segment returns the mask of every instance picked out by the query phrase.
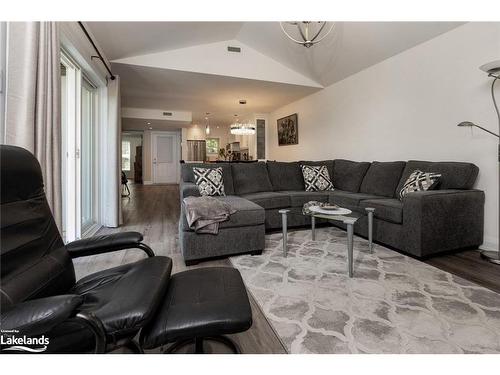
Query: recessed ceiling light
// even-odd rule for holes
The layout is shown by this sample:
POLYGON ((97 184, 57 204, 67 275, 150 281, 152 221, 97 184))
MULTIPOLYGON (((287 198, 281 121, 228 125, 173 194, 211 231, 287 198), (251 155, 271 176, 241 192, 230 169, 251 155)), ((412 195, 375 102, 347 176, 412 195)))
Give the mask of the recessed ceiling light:
POLYGON ((149 129, 152 130, 153 129, 150 125, 149 129))
POLYGON ((147 125, 151 125, 151 122, 147 122, 147 125))

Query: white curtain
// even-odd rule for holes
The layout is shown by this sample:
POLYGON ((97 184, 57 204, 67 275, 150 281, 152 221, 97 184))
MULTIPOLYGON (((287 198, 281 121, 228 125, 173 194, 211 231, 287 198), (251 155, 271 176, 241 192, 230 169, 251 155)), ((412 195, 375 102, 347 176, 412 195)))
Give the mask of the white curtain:
POLYGON ((61 147, 60 70, 60 53, 59 30, 56 22, 9 22, 8 27, 8 42, 6 96, 5 139, 6 143, 22 147, 33 153, 41 164, 47 198, 57 225, 61 231, 62 223, 61 147))
POLYGON ((121 128, 121 114, 120 91, 120 79, 117 75, 115 80, 109 80, 107 88, 108 96, 108 115, 107 134, 106 138, 108 141, 107 145, 106 166, 107 174, 109 179, 106 185, 107 189, 106 198, 107 205, 106 214, 106 221, 105 225, 109 227, 117 227, 122 223, 121 212, 121 128))

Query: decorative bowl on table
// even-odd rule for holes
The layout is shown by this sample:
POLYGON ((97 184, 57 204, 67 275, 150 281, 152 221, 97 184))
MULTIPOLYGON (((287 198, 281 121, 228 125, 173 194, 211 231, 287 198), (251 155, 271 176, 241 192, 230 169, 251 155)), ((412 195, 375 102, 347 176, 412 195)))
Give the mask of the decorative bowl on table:
POLYGON ((352 213, 352 211, 348 209, 340 207, 336 207, 335 209, 327 209, 326 210, 324 206, 313 206, 309 207, 309 213, 313 213, 327 215, 347 215, 352 213))
POLYGON ((324 206, 320 206, 323 210, 330 211, 334 211, 340 209, 340 207, 336 205, 322 205, 324 206))

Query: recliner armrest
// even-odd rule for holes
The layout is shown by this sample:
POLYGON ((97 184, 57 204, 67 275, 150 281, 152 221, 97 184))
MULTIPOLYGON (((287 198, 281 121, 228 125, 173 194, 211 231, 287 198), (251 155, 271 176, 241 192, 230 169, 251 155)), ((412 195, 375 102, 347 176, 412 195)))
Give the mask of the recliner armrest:
POLYGON ((2 330, 18 330, 20 334, 24 335, 33 336, 47 332, 54 327, 71 317, 76 315, 78 306, 83 303, 83 297, 78 295, 59 295, 55 296, 37 299, 27 301, 2 309, 1 320, 1 324, 2 330))
POLYGON ((71 242, 66 245, 67 250, 72 258, 94 255, 121 250, 135 248, 141 249, 146 252, 149 257, 154 256, 154 252, 146 245, 142 243, 143 235, 138 232, 128 231, 130 232, 124 232, 106 235, 95 236, 71 242))
POLYGON ((484 192, 479 190, 462 190, 449 189, 445 190, 434 190, 407 194, 403 200, 403 227, 405 251, 421 257, 435 254, 441 252, 480 245, 483 240, 484 208, 485 196, 484 192))

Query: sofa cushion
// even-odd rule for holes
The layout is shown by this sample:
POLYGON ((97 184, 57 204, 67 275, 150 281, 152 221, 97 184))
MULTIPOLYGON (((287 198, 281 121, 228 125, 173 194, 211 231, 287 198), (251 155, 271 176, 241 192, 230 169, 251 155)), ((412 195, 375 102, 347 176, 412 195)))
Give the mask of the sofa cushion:
POLYGON ((251 201, 257 204, 265 209, 276 209, 290 207, 290 199, 288 195, 276 192, 256 192, 258 193, 243 194, 242 197, 251 201))
POLYGON ((333 190, 333 185, 331 179, 330 174, 326 165, 318 166, 302 165, 301 167, 306 191, 329 191, 333 190))
POLYGON ((282 191, 281 194, 286 194, 290 199, 290 207, 303 207, 304 204, 310 201, 328 202, 329 196, 331 193, 331 191, 320 191, 316 192, 300 191, 282 191))
POLYGON ((340 159, 335 159, 333 167, 333 177, 334 187, 344 191, 355 192, 355 193, 359 192, 360 187, 362 183, 364 177, 369 168, 371 163, 367 162, 357 162, 348 160, 340 159))
POLYGON ((233 180, 231 166, 230 164, 226 164, 200 163, 181 163, 181 175, 182 181, 186 182, 195 183, 195 178, 193 170, 194 167, 207 168, 221 167, 223 171, 224 190, 226 195, 233 195, 234 193, 233 180))
MULTIPOLYGON (((236 196, 218 196, 213 198, 222 200, 230 205, 237 211, 230 216, 229 220, 219 223, 219 229, 248 226, 263 224, 265 221, 265 212, 263 208, 255 203, 243 198, 236 196)), ((187 222, 185 212, 185 208, 184 204, 181 204, 181 229, 185 231, 191 230, 187 222)))
POLYGON ((200 192, 200 195, 205 196, 225 196, 224 184, 223 177, 223 171, 221 167, 212 168, 208 168, 194 167, 193 170, 195 176, 195 180, 200 192))
POLYGON ((416 170, 420 170, 424 172, 430 172, 442 174, 439 182, 438 189, 461 189, 465 190, 472 189, 477 177, 479 170, 477 166, 471 163, 459 162, 434 162, 410 160, 407 163, 402 174, 398 187, 398 191, 400 191, 411 173, 416 170))
POLYGON ((268 171, 270 180, 273 186, 274 191, 293 190, 305 190, 304 182, 299 162, 285 162, 267 161, 267 167, 268 171))
POLYGON ((330 178, 333 178, 334 168, 334 161, 332 160, 325 160, 321 161, 299 161, 299 165, 306 165, 317 166, 326 165, 327 167, 330 178))
POLYGON ((266 163, 262 162, 258 162, 256 163, 235 163, 231 164, 233 180, 234 190, 237 195, 249 194, 249 193, 273 191, 273 188, 267 170, 266 163))
POLYGON ((379 162, 375 161, 371 165, 366 174, 361 185, 360 190, 361 193, 371 194, 379 196, 390 197, 396 197, 396 191, 404 168, 406 163, 402 161, 388 162, 379 162))
POLYGON ((361 201, 371 199, 383 199, 383 197, 365 193, 355 193, 343 191, 337 189, 330 193, 329 203, 335 204, 345 208, 351 209, 355 209, 359 208, 361 201))
POLYGON ((363 200, 359 203, 361 208, 375 208, 374 217, 379 219, 397 224, 402 224, 403 216, 403 203, 399 199, 393 198, 389 198, 385 199, 377 199, 363 200))
POLYGON ((431 190, 435 189, 439 183, 441 174, 437 173, 427 172, 423 172, 419 170, 415 170, 408 178, 405 182, 402 188, 398 192, 398 198, 401 200, 409 193, 420 191, 424 191, 431 190))

